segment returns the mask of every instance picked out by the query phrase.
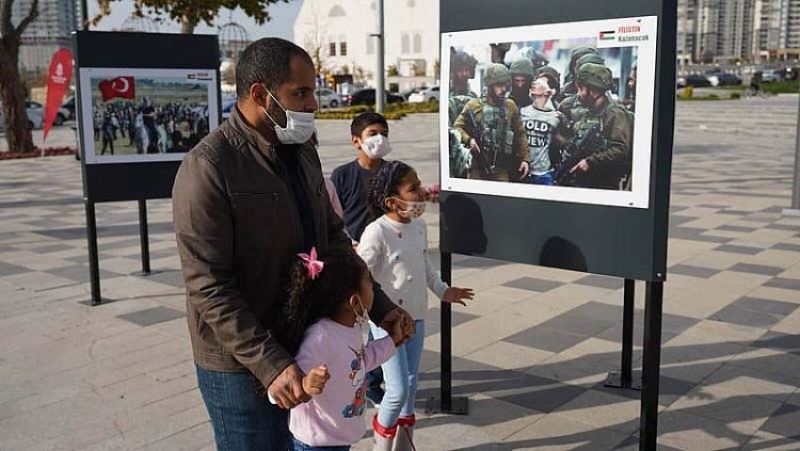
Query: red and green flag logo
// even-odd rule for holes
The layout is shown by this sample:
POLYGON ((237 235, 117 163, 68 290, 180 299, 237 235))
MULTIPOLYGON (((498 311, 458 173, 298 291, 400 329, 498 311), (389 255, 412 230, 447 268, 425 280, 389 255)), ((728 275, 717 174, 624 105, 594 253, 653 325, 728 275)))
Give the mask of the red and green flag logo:
POLYGON ((604 32, 600 32, 599 39, 603 41, 612 40, 614 40, 616 36, 615 35, 615 31, 602 31, 604 32))

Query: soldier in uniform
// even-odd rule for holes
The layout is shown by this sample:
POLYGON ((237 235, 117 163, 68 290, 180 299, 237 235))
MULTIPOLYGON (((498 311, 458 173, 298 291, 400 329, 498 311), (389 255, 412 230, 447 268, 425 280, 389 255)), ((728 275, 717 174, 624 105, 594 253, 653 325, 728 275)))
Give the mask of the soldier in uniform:
POLYGON ((489 64, 484 75, 485 97, 474 99, 467 103, 455 122, 454 126, 460 134, 462 144, 469 147, 472 154, 472 163, 469 170, 469 178, 499 181, 517 181, 525 178, 529 171, 529 157, 525 130, 520 119, 519 111, 513 101, 505 97, 512 80, 508 70, 503 64, 493 64, 489 64))
POLYGON ((598 53, 596 49, 592 47, 578 47, 573 50, 570 57, 570 61, 568 69, 568 72, 565 77, 564 86, 559 99, 556 99, 560 102, 565 98, 572 95, 576 95, 577 91, 575 84, 575 77, 578 69, 577 62, 581 57, 592 53, 596 54, 598 53))
POLYGON ((451 52, 451 61, 450 70, 451 78, 450 91, 448 99, 448 109, 449 113, 448 122, 450 127, 449 136, 450 174, 454 177, 466 177, 472 162, 472 155, 469 149, 461 143, 460 135, 457 130, 453 128, 453 124, 458 116, 469 101, 479 96, 469 89, 469 80, 474 78, 477 61, 472 55, 460 50, 451 52))
POLYGON ((515 59, 511 64, 509 70, 512 81, 511 92, 510 97, 514 102, 519 110, 532 104, 530 93, 530 89, 532 84, 534 73, 533 63, 527 58, 524 57, 515 59))
MULTIPOLYGON (((559 110, 565 115, 574 119, 574 121, 578 121, 587 110, 582 104, 577 94, 577 87, 576 89, 576 93, 568 96, 559 103, 559 110)), ((589 63, 604 65, 605 61, 598 53, 587 53, 576 60, 574 65, 576 73, 584 64, 589 63)), ((574 80, 572 85, 575 86, 574 80)))
POLYGON ((579 139, 595 125, 599 127, 601 141, 588 157, 582 159, 569 170, 576 175, 576 186, 601 189, 629 189, 633 131, 633 116, 623 106, 615 102, 609 97, 608 92, 613 86, 612 72, 606 66, 594 63, 585 63, 577 70, 575 81, 578 99, 583 110, 575 118, 575 110, 565 109, 563 103, 561 109, 565 117, 567 126, 558 133, 568 135, 563 139, 579 139))

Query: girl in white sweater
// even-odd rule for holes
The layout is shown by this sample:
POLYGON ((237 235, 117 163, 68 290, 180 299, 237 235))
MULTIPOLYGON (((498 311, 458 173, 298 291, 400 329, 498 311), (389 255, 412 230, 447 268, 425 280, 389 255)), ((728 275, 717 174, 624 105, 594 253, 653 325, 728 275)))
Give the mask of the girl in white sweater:
MULTIPOLYGON (((412 439, 415 420, 414 406, 418 372, 424 339, 424 320, 427 310, 427 288, 431 289, 442 301, 466 305, 464 301, 473 299, 473 290, 447 286, 433 269, 427 255, 427 231, 425 222, 419 218, 425 210, 425 194, 416 172, 409 166, 399 161, 393 161, 383 165, 371 181, 368 196, 368 204, 372 217, 378 218, 366 227, 358 246, 358 253, 367 264, 373 276, 392 300, 407 311, 415 319, 416 333, 410 340, 397 349, 395 356, 382 365, 386 386, 386 393, 373 422, 376 450, 414 450, 412 439)), ((379 339, 387 335, 386 331, 372 325, 374 339, 379 339)))

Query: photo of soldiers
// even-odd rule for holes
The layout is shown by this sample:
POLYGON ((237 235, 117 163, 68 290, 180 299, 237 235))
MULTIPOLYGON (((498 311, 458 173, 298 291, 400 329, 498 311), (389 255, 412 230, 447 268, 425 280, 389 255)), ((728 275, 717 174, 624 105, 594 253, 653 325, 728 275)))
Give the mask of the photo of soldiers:
POLYGON ((564 124, 559 131, 559 142, 565 143, 562 148, 561 159, 555 173, 555 185, 566 186, 613 190, 630 190, 630 183, 633 122, 633 115, 624 107, 610 98, 609 93, 613 86, 613 77, 610 69, 603 64, 593 63, 584 63, 577 71, 574 81, 577 92, 575 96, 564 101, 560 109, 564 117, 564 124))
POLYGON ((449 139, 447 150, 442 145, 442 183, 445 189, 470 193, 640 208, 649 203, 652 150, 652 127, 653 96, 649 92, 655 84, 655 40, 657 27, 654 20, 623 18, 589 22, 538 25, 469 31, 443 35, 442 52, 451 56, 445 63, 444 94, 448 104, 442 107, 441 136, 449 139))
POLYGON ((535 185, 610 190, 631 190, 631 184, 635 86, 635 57, 633 48, 599 49, 588 44, 587 40, 575 40, 573 45, 566 45, 569 41, 532 42, 487 45, 483 51, 483 60, 464 49, 451 48, 450 91, 448 100, 451 176, 468 179, 526 183, 535 185), (562 87, 561 73, 556 67, 562 67, 566 76, 562 87), (505 64, 489 62, 500 58, 503 52, 505 64), (625 98, 617 98, 616 92, 622 92, 625 98), (479 70, 484 77, 474 77, 479 70), (615 67, 617 77, 608 65, 615 67))
POLYGON ((460 135, 461 144, 469 147, 472 157, 472 163, 468 171, 468 178, 490 181, 500 181, 504 182, 524 180, 529 172, 528 151, 526 133, 523 127, 517 107, 513 101, 507 97, 511 81, 509 70, 502 64, 491 63, 486 66, 483 81, 486 91, 485 95, 477 99, 469 100, 453 125, 460 135))

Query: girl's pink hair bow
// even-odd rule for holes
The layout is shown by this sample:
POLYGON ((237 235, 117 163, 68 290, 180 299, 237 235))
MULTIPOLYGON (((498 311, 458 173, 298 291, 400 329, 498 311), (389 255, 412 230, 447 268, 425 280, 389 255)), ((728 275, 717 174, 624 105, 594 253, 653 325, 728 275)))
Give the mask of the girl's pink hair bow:
POLYGON ((301 253, 297 255, 302 261, 307 270, 309 278, 313 280, 317 278, 323 269, 324 263, 318 259, 316 247, 312 247, 310 254, 301 253))

